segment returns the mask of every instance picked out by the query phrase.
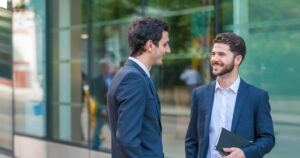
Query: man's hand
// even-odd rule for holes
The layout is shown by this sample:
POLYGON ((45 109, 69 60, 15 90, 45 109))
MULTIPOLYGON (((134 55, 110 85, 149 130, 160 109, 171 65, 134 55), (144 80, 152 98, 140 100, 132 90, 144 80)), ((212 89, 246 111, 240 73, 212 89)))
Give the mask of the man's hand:
POLYGON ((245 155, 243 151, 239 148, 231 147, 233 148, 224 148, 222 149, 226 152, 229 152, 230 154, 226 156, 222 157, 225 158, 245 158, 245 155))

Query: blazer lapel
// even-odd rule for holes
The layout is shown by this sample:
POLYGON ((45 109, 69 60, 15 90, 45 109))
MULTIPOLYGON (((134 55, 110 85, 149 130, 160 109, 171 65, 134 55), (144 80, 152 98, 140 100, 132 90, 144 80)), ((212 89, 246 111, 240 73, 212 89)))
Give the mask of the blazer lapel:
POLYGON ((209 89, 209 93, 206 94, 206 97, 209 98, 207 103, 206 104, 208 111, 206 112, 208 112, 206 116, 207 117, 206 120, 207 120, 205 126, 206 129, 204 129, 208 132, 209 131, 209 127, 211 119, 211 116, 213 104, 215 89, 215 87, 216 81, 214 81, 210 84, 209 89))
POLYGON ((209 143, 209 129, 211 118, 212 109, 213 105, 214 95, 215 91, 215 87, 216 81, 214 81, 209 85, 208 94, 207 92, 205 96, 206 97, 202 99, 205 100, 206 100, 205 98, 207 98, 208 98, 207 102, 203 103, 207 108, 206 114, 205 116, 206 118, 205 117, 206 122, 205 120, 204 141, 204 149, 203 156, 204 158, 207 153, 207 151, 209 143))
POLYGON ((133 61, 129 59, 127 60, 125 65, 132 66, 136 68, 140 73, 144 75, 144 76, 149 78, 145 72, 138 64, 133 61))
POLYGON ((241 79, 240 85, 238 90, 238 94, 237 94, 235 106, 234 111, 232 123, 232 126, 231 131, 234 132, 235 132, 238 121, 241 111, 245 105, 247 100, 248 94, 247 83, 241 79))
POLYGON ((159 97, 157 96, 157 92, 156 92, 154 84, 152 79, 148 77, 144 70, 136 63, 133 61, 129 59, 128 61, 127 59, 126 65, 132 66, 139 70, 140 72, 141 73, 146 77, 150 85, 150 88, 152 93, 155 98, 154 97, 156 104, 156 108, 158 115, 159 123, 160 127, 160 131, 162 131, 161 120, 160 104, 159 97))
POLYGON ((151 90, 153 94, 153 95, 155 98, 156 104, 156 108, 158 115, 159 123, 160 127, 160 131, 162 131, 161 120, 161 115, 160 108, 161 110, 159 98, 156 92, 155 87, 153 81, 153 80, 148 77, 148 80, 151 80, 149 81, 150 83, 151 90))

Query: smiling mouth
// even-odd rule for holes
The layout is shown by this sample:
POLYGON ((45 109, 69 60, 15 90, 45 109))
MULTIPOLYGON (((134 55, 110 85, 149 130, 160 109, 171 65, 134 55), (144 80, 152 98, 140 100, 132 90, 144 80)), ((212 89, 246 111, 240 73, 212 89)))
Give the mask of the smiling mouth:
POLYGON ((224 64, 220 62, 214 62, 213 61, 212 66, 218 65, 219 66, 223 66, 224 64))

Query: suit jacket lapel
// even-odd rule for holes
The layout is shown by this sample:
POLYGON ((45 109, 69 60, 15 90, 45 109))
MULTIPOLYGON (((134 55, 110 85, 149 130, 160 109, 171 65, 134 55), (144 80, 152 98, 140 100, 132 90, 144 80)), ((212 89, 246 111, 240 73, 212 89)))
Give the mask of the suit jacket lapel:
POLYGON ((129 59, 130 60, 127 60, 125 65, 131 66, 135 67, 138 71, 144 75, 144 76, 149 78, 145 72, 138 64, 133 61, 129 59))
POLYGON ((206 106, 208 106, 208 110, 207 113, 208 111, 206 118, 207 116, 206 121, 207 119, 205 127, 207 132, 209 131, 210 122, 211 120, 211 116, 213 104, 215 89, 215 87, 216 81, 214 81, 210 84, 209 89, 209 93, 206 94, 206 97, 209 98, 207 104, 206 102, 206 106))
POLYGON ((148 80, 151 80, 149 81, 150 83, 151 90, 153 94, 153 95, 155 98, 156 104, 156 108, 158 115, 159 123, 160 127, 160 131, 162 131, 161 120, 161 115, 160 108, 161 110, 159 98, 156 92, 155 87, 153 81, 153 80, 148 77, 148 80))
POLYGON ((213 81, 209 86, 208 93, 206 93, 205 97, 203 100, 207 100, 205 98, 208 98, 208 100, 207 101, 203 103, 207 108, 206 114, 205 117, 205 126, 204 141, 205 139, 204 144, 203 157, 206 157, 207 152, 209 143, 209 129, 211 118, 213 103, 214 99, 215 87, 216 81, 213 81))
POLYGON ((147 79, 150 84, 150 88, 152 93, 155 98, 154 97, 156 104, 156 108, 158 115, 159 123, 160 127, 160 131, 162 131, 161 122, 161 116, 160 107, 161 109, 160 104, 159 97, 157 96, 157 92, 156 92, 154 84, 151 78, 149 78, 145 72, 138 64, 131 60, 127 60, 126 65, 133 66, 141 72, 147 79))
POLYGON ((241 79, 240 85, 238 90, 238 94, 237 94, 235 106, 234 111, 232 123, 232 126, 231 131, 234 132, 235 132, 238 121, 241 111, 244 107, 246 103, 248 95, 247 83, 241 79))

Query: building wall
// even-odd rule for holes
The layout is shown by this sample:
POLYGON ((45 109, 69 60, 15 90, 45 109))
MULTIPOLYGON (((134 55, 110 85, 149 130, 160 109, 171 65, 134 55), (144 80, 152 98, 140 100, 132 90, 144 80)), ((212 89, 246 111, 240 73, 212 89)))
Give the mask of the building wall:
POLYGON ((290 157, 296 157, 299 153, 296 148, 300 142, 298 135, 300 128, 300 104, 298 87, 300 86, 298 80, 299 76, 297 70, 299 66, 299 62, 295 61, 299 58, 299 44, 300 39, 299 32, 299 2, 294 0, 282 1, 278 1, 264 0, 266 1, 252 0, 241 1, 235 0, 226 0, 221 3, 222 7, 223 18, 222 25, 223 31, 232 31, 239 34, 245 39, 247 46, 247 53, 245 59, 240 68, 240 75, 248 82, 260 88, 267 90, 270 96, 271 111, 274 124, 276 140, 276 144, 273 151, 265 157, 283 157, 283 155, 290 157))
POLYGON ((247 46, 247 55, 240 69, 240 76, 248 82, 269 92, 276 137, 276 147, 265 157, 297 157, 297 148, 300 142, 297 135, 300 130, 300 119, 298 73, 299 64, 297 60, 299 47, 299 2, 295 0, 278 1, 268 0, 263 1, 255 0, 220 0, 219 15, 215 16, 214 4, 210 0, 194 1, 143 1, 67 0, 41 0, 37 1, 29 0, 12 0, 11 9, 0 9, 0 65, 0 79, 1 93, 0 98, 1 116, 0 133, 0 149, 14 151, 17 157, 34 157, 35 152, 31 152, 23 147, 37 142, 45 145, 36 145, 36 150, 45 151, 43 157, 52 157, 48 153, 62 147, 69 148, 65 156, 79 151, 86 157, 93 157, 93 152, 110 153, 110 132, 105 112, 106 108, 105 95, 106 91, 103 85, 110 86, 100 80, 101 75, 108 72, 112 75, 123 65, 130 53, 127 41, 127 31, 131 22, 142 15, 163 18, 169 22, 170 28, 170 40, 171 54, 166 56, 162 67, 153 67, 151 73, 162 104, 162 118, 164 150, 166 157, 179 158, 184 157, 184 138, 189 121, 190 105, 190 94, 184 81, 180 79, 180 75, 189 65, 201 75, 202 81, 199 85, 207 83, 214 79, 210 72, 209 62, 211 43, 216 30, 236 32, 245 39, 247 46), (12 30, 1 27, 3 22, 12 21, 12 30), (12 10, 13 19, 5 17, 3 13, 8 13, 12 10), (215 20, 219 22, 220 26, 215 26, 215 20))

